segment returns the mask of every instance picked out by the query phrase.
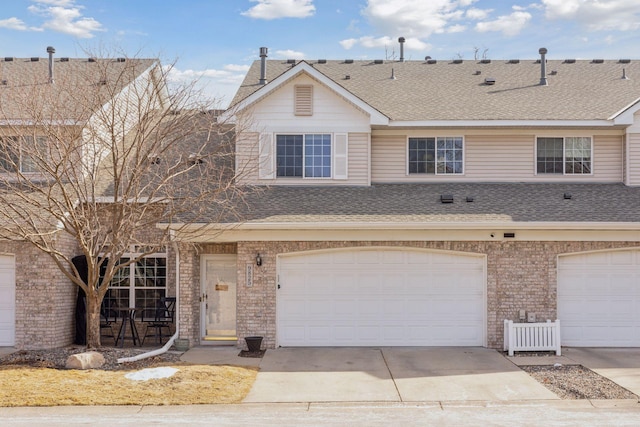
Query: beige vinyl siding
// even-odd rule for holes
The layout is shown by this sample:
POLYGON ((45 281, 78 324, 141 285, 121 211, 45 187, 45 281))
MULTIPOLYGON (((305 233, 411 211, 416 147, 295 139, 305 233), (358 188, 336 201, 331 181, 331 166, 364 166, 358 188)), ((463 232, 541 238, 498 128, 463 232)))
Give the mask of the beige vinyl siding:
POLYGON ((369 132, 370 128, 368 115, 317 81, 306 75, 302 75, 275 90, 267 97, 257 102, 253 108, 250 125, 252 129, 259 132, 292 133, 304 132, 309 133, 360 132, 369 132), (301 116, 295 116, 295 87, 311 86, 313 109, 313 115, 301 116))
POLYGON ((407 137, 404 135, 383 136, 377 135, 372 135, 371 150, 371 179, 372 183, 385 183, 407 181, 414 178, 406 176, 407 137))
MULTIPOLYGON (((622 182, 623 178, 623 137, 619 135, 593 135, 592 165, 594 173, 590 175, 563 175, 551 174, 547 175, 535 173, 535 147, 537 134, 492 135, 488 133, 466 134, 449 130, 445 133, 422 135, 426 136, 455 135, 464 137, 464 174, 435 175, 431 174, 407 174, 407 145, 408 137, 416 136, 415 131, 408 135, 388 135, 381 133, 372 135, 371 162, 371 182, 376 183, 458 181, 513 182, 555 182, 560 181, 583 182, 622 182)), ((640 163, 640 134, 636 146, 636 159, 640 163)), ((571 132, 563 131, 559 136, 572 136, 571 132)), ((640 186, 640 174, 636 178, 640 186)))
POLYGON ((369 133, 354 133, 349 134, 348 143, 348 182, 352 185, 369 185, 369 133))
POLYGON ((627 184, 630 185, 636 186, 640 185, 640 134, 630 134, 628 137, 628 143, 627 156, 628 180, 627 184))
POLYGON ((258 151, 259 141, 259 133, 255 132, 244 132, 237 135, 236 146, 236 176, 239 184, 243 184, 254 183, 258 181, 258 163, 259 155, 258 151))
POLYGON ((535 135, 470 135, 465 137, 465 176, 475 179, 491 181, 520 181, 534 178, 535 165, 534 163, 535 135))

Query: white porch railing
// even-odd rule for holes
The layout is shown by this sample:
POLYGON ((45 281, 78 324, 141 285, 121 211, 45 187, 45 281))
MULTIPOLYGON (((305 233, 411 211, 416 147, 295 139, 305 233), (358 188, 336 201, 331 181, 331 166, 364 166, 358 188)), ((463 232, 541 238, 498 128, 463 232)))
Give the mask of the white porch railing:
POLYGON ((544 323, 515 323, 510 320, 504 320, 504 351, 508 351, 509 356, 513 356, 515 351, 555 351, 557 356, 561 355, 560 324, 559 319, 552 323, 549 319, 544 323))

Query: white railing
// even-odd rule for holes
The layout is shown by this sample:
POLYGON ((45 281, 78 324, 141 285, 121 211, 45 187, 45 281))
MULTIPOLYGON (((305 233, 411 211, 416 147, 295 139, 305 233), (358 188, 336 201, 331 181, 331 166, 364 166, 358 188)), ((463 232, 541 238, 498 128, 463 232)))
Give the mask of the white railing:
POLYGON ((509 356, 513 356, 515 351, 555 351, 557 356, 561 355, 560 324, 559 319, 552 323, 549 319, 544 323, 515 323, 510 320, 504 320, 504 350, 508 352, 509 356))

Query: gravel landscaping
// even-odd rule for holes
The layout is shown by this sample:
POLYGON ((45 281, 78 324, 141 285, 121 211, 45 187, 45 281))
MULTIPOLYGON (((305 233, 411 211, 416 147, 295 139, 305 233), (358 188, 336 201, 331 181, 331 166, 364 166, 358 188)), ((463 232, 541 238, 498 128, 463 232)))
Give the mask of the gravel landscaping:
MULTIPOLYGON (((71 346, 69 347, 45 350, 21 350, 13 353, 0 359, 0 365, 22 365, 27 366, 60 369, 65 369, 67 358, 71 355, 87 351, 86 347, 78 346, 71 346)), ((119 364, 116 359, 126 357, 130 357, 150 350, 148 349, 117 348, 107 347, 103 347, 96 351, 101 353, 105 359, 105 364, 99 369, 108 371, 119 370, 135 370, 157 365, 162 362, 172 363, 178 361, 183 352, 170 351, 161 355, 155 356, 138 361, 119 364)))
POLYGON ((638 399, 638 396, 626 389, 604 377, 580 365, 562 365, 558 366, 550 365, 543 365, 541 366, 520 366, 520 368, 526 372, 539 382, 556 394, 562 399, 638 399))

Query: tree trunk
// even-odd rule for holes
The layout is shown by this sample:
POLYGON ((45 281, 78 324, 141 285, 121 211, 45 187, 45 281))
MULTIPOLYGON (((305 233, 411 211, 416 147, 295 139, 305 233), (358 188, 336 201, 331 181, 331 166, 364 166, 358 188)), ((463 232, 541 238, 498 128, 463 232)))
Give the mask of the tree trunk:
POLYGON ((101 347, 100 318, 101 303, 98 292, 93 291, 87 297, 87 325, 86 329, 87 337, 86 335, 87 349, 93 349, 101 347))

